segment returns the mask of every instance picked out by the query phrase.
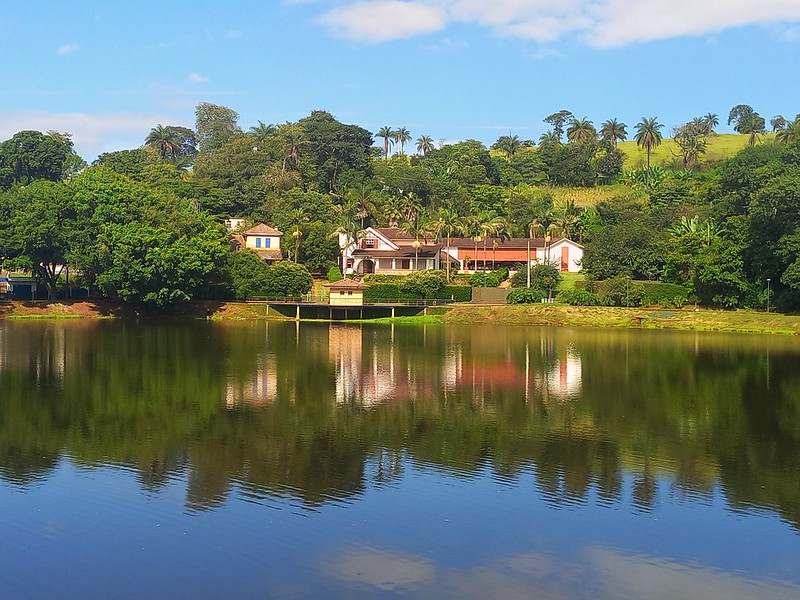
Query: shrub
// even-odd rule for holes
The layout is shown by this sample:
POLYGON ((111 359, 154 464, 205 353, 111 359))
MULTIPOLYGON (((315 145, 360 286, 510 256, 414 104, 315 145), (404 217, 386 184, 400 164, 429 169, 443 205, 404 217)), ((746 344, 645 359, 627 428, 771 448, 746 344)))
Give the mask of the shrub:
POLYGON ((426 270, 415 272, 404 279, 400 284, 400 290, 405 294, 421 298, 430 299, 437 298, 447 283, 446 275, 444 271, 438 270, 426 270))
POLYGON ((252 250, 244 250, 239 252, 232 252, 228 254, 226 261, 227 278, 235 298, 241 300, 252 297, 266 295, 265 288, 265 283, 269 266, 252 250))
POLYGON ((393 275, 370 273, 372 274, 366 274, 363 279, 364 283, 391 283, 398 284, 404 280, 408 276, 404 275, 393 275))
POLYGON ((330 283, 333 283, 342 280, 343 276, 341 270, 338 266, 334 266, 329 269, 327 274, 327 278, 330 283))
POLYGON ((368 286, 364 292, 364 300, 368 302, 385 301, 400 301, 409 298, 403 298, 400 288, 400 286, 394 283, 375 283, 368 286))
POLYGON ((440 299, 451 300, 451 299, 456 302, 470 302, 472 298, 472 287, 468 285, 448 285, 443 288, 439 297, 440 299))
MULTIPOLYGON (((544 262, 534 264, 530 269, 531 287, 546 290, 545 297, 551 296, 557 288, 562 278, 559 270, 555 265, 544 262)), ((522 288, 527 286, 527 270, 526 265, 521 265, 520 268, 511 279, 511 286, 517 288, 522 288)))
POLYGON ((270 296, 277 296, 296 297, 308 292, 311 288, 313 284, 312 277, 304 265, 288 261, 281 261, 275 263, 269 267, 264 280, 265 295, 270 296))
POLYGON ((515 288, 507 295, 507 304, 529 304, 541 302, 541 298, 546 298, 548 294, 542 294, 541 290, 533 288, 515 288))
POLYGON ((561 291, 558 296, 558 300, 567 304, 575 306, 601 306, 608 305, 610 301, 606 298, 580 287, 561 291))

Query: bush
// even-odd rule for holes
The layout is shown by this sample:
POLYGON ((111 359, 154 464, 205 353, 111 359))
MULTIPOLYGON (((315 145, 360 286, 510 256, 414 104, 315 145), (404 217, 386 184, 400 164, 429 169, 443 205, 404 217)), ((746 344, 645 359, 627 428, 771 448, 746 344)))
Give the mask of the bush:
POLYGON ((296 297, 308 292, 311 288, 313 284, 312 277, 304 265, 288 261, 279 261, 270 266, 266 274, 264 283, 265 295, 269 296, 286 297, 296 297))
POLYGON ((241 300, 256 296, 266 295, 265 284, 269 267, 254 250, 245 250, 229 253, 226 260, 226 268, 229 285, 235 298, 241 300))
POLYGON ((480 272, 473 274, 469 277, 469 284, 473 287, 498 287, 508 276, 508 268, 502 268, 494 271, 480 272))
POLYGON ((369 285, 364 292, 364 300, 368 302, 387 301, 392 302, 411 299, 403 296, 399 285, 392 283, 379 283, 369 285))
POLYGON ((364 275, 363 280, 366 283, 389 283, 398 284, 408 277, 405 275, 394 275, 378 274, 372 273, 364 275))
POLYGON ((443 288, 439 297, 440 299, 451 300, 451 299, 456 302, 470 302, 472 299, 472 287, 468 285, 448 285, 443 288))
POLYGON ((576 287, 572 289, 561 291, 558 296, 558 300, 567 304, 575 306, 602 306, 609 305, 610 301, 606 298, 580 287, 576 287))
POLYGON ((531 288, 515 288, 507 295, 507 304, 525 304, 540 303, 542 298, 546 298, 548 294, 542 294, 542 290, 531 288))
POLYGON ((681 307, 689 302, 690 292, 685 286, 667 283, 646 281, 630 281, 623 274, 608 280, 577 282, 576 289, 581 289, 602 298, 605 305, 618 306, 644 307, 650 306, 681 307))
POLYGON ((641 287, 644 297, 641 304, 643 306, 650 306, 655 305, 673 307, 679 307, 688 303, 690 295, 689 289, 681 285, 669 283, 642 281, 634 284, 641 287))
POLYGON ((433 299, 438 297, 447 284, 446 273, 440 270, 425 270, 415 272, 404 279, 400 284, 400 289, 403 294, 428 299, 433 299))
POLYGON ((327 278, 330 283, 333 283, 342 280, 343 276, 341 270, 338 266, 334 266, 329 269, 327 274, 327 278))
MULTIPOLYGON (((530 268, 531 274, 531 287, 546 290, 545 297, 551 297, 562 279, 560 271, 555 265, 544 262, 535 264, 530 268)), ((527 286, 527 265, 521 265, 520 268, 511 279, 511 286, 517 288, 522 288, 527 286)))

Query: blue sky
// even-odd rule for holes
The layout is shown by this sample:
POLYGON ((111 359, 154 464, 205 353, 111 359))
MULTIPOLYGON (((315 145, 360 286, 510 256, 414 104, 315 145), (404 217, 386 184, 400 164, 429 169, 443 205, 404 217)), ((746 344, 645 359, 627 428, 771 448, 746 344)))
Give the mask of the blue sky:
POLYGON ((239 112, 241 127, 298 120, 316 108, 329 111, 342 121, 375 131, 383 125, 409 128, 414 138, 424 134, 446 141, 474 138, 489 144, 507 132, 536 140, 548 127, 541 119, 563 107, 598 124, 612 116, 628 124, 629 133, 642 116, 657 117, 668 129, 708 112, 719 114, 723 132, 728 111, 736 104, 748 103, 768 120, 778 113, 790 118, 800 112, 800 0, 235 0, 187 3, 42 0, 10 3, 0 14, 0 140, 26 128, 72 132, 77 151, 89 161, 104 151, 138 147, 155 124, 193 126, 195 105, 202 101, 225 105, 239 112))

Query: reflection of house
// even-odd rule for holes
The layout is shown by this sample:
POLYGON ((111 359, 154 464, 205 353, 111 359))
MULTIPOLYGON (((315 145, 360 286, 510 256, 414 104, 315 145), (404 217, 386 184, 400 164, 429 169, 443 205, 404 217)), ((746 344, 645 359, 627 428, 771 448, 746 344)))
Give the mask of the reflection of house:
POLYGON ((282 259, 281 242, 282 232, 265 224, 261 223, 257 225, 231 237, 231 242, 233 249, 238 250, 247 249, 251 249, 257 252, 261 258, 268 262, 278 261, 282 259))
POLYGON ((579 272, 583 251, 582 246, 565 238, 554 240, 542 238, 524 238, 475 240, 471 238, 454 238, 449 241, 449 245, 422 238, 417 239, 394 228, 370 228, 365 230, 359 240, 346 249, 347 273, 365 273, 406 274, 416 270, 439 269, 450 260, 454 267, 462 271, 488 270, 504 266, 511 267, 527 261, 538 262, 547 261, 558 266, 565 272, 579 272))
POLYGON ((272 357, 265 357, 255 372, 251 374, 245 379, 235 379, 230 377, 227 383, 225 401, 227 408, 231 409, 242 404, 254 406, 261 406, 275 401, 277 397, 277 369, 272 357))
POLYGON ((361 283, 348 279, 344 279, 325 286, 330 289, 329 304, 340 306, 359 306, 363 305, 363 301, 364 291, 367 286, 361 283))
POLYGON ((543 374, 541 382, 546 389, 550 396, 558 398, 560 400, 566 400, 580 392, 582 381, 582 364, 580 356, 571 349, 568 349, 565 355, 558 358, 555 366, 551 369, 543 374))

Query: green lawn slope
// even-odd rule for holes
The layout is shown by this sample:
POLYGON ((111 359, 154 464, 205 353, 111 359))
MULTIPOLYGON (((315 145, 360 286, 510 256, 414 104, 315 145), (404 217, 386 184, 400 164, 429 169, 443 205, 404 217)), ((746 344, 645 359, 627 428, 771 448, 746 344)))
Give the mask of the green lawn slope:
MULTIPOLYGON (((749 136, 741 134, 720 134, 711 137, 705 155, 700 158, 701 162, 716 162, 731 157, 747 146, 749 136)), ((651 164, 663 167, 682 168, 682 160, 680 151, 676 143, 671 139, 664 139, 661 144, 653 152, 651 156, 651 164)), ((634 140, 618 143, 619 148, 627 155, 624 164, 625 169, 645 167, 647 162, 646 152, 638 147, 634 140)), ((775 134, 768 134, 760 139, 760 143, 773 138, 775 134)))

